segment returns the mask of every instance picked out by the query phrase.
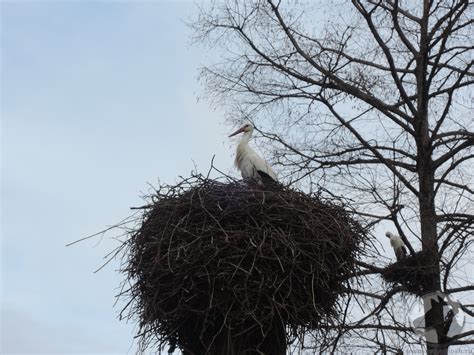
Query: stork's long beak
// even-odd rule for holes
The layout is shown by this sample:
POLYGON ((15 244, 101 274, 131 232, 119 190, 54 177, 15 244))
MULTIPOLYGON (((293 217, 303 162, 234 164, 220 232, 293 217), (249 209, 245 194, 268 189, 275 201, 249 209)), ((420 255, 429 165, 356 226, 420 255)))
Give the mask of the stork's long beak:
POLYGON ((245 131, 243 130, 246 128, 242 127, 240 128, 236 131, 230 135, 228 136, 230 137, 234 136, 245 131))

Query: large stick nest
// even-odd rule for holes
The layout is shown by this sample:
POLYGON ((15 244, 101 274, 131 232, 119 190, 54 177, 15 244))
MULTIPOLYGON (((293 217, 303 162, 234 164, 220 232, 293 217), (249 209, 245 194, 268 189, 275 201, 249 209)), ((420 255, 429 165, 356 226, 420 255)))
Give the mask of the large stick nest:
POLYGON ((218 337, 241 338, 248 349, 254 347, 267 353, 273 353, 270 343, 290 341, 290 333, 303 329, 316 329, 321 321, 328 323, 338 318, 337 298, 344 289, 347 276, 354 273, 356 257, 366 236, 364 230, 339 203, 324 201, 316 194, 309 195, 286 187, 278 186, 268 189, 242 182, 210 180, 199 175, 183 181, 175 186, 160 187, 143 210, 143 219, 138 228, 131 232, 127 245, 125 271, 132 288, 127 292, 131 299, 128 309, 131 315, 138 315, 142 345, 148 346, 152 341, 171 344, 194 354, 215 353, 224 347, 218 337))
POLYGON ((402 260, 390 265, 383 270, 382 277, 387 283, 398 284, 403 285, 406 291, 415 295, 422 296, 428 292, 428 288, 425 287, 425 284, 434 277, 436 267, 435 260, 432 253, 425 251, 421 251, 409 256, 402 260))

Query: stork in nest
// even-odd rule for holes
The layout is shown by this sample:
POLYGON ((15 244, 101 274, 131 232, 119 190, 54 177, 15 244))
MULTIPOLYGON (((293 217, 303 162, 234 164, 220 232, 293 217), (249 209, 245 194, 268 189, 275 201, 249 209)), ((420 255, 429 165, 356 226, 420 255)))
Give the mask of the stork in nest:
POLYGON ((248 145, 252 135, 254 128, 250 123, 247 123, 229 136, 230 137, 234 136, 240 133, 244 133, 241 140, 237 147, 236 153, 235 164, 240 171, 244 180, 254 180, 260 185, 277 182, 277 178, 276 174, 265 160, 261 157, 248 145))

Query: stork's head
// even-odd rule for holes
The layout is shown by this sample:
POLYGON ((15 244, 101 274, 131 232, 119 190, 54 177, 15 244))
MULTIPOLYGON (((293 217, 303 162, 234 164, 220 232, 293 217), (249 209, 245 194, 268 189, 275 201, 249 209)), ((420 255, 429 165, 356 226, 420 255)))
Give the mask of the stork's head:
POLYGON ((387 238, 391 238, 393 235, 391 232, 387 231, 385 234, 387 238))
POLYGON ((230 135, 228 136, 230 137, 234 136, 240 133, 246 133, 250 135, 253 132, 254 128, 252 124, 248 123, 246 123, 240 128, 236 131, 230 135))

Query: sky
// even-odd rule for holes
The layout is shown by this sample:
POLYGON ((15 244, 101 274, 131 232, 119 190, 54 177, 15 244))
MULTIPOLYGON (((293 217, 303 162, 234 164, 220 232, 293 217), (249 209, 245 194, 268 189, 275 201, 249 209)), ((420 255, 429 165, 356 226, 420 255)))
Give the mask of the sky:
POLYGON ((187 176, 196 166, 205 173, 214 154, 216 165, 225 171, 232 171, 233 145, 226 135, 235 128, 225 124, 221 113, 212 109, 205 100, 198 100, 203 91, 197 79, 198 68, 206 62, 207 53, 190 43, 191 30, 184 23, 197 11, 192 1, 1 1, 1 177, 2 181, 1 304, 1 326, 0 353, 134 353, 134 325, 117 320, 120 306, 113 307, 122 276, 116 270, 119 266, 118 260, 97 273, 93 273, 103 262, 103 257, 118 244, 107 235, 99 244, 96 238, 65 248, 68 243, 112 225, 130 214, 129 207, 143 204, 140 196, 158 181, 173 183, 179 175, 187 176))
MULTIPOLYGON (((236 128, 225 123, 222 112, 211 108, 206 100, 201 99, 203 89, 198 80, 198 69, 216 56, 190 44, 192 32, 184 22, 196 16, 197 9, 193 1, 105 1, 23 1, 0 1, 1 43, 1 230, 0 297, 1 303, 0 354, 34 353, 133 354, 137 348, 133 340, 135 324, 117 320, 121 304, 114 307, 115 297, 123 277, 117 270, 121 264, 118 259, 97 273, 93 272, 104 263, 103 257, 118 245, 111 234, 79 243, 69 247, 65 245, 116 223, 131 214, 129 207, 143 205, 141 197, 157 181, 173 183, 181 176, 188 176, 195 167, 206 173, 213 155, 220 170, 238 175, 232 166, 235 142, 226 136, 236 128)), ((388 241, 382 237, 381 242, 389 252, 388 241)))

